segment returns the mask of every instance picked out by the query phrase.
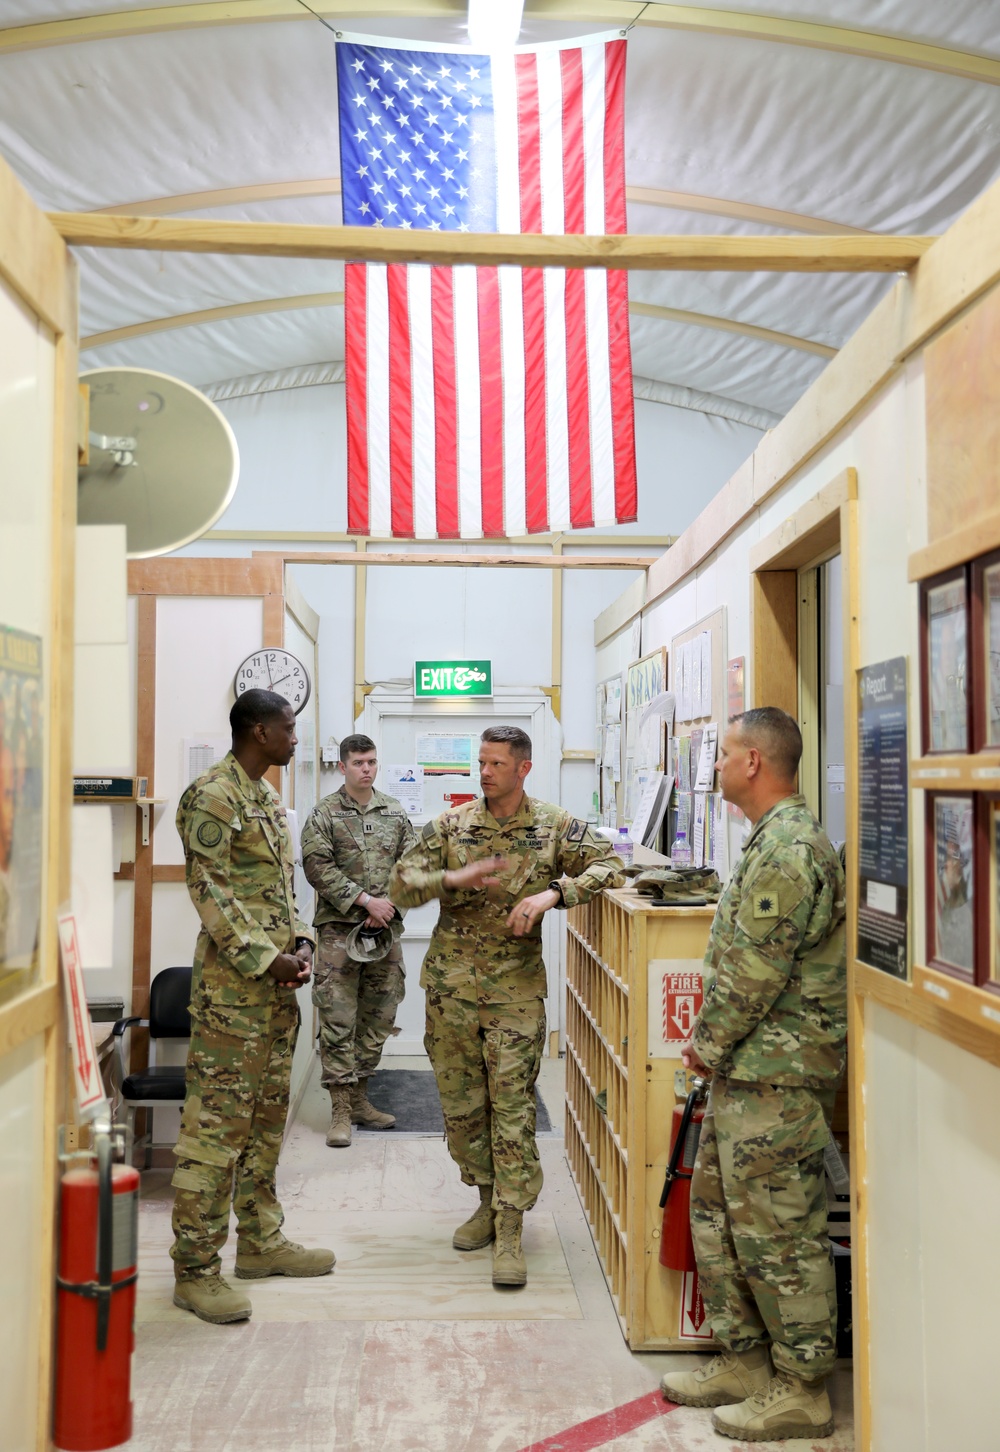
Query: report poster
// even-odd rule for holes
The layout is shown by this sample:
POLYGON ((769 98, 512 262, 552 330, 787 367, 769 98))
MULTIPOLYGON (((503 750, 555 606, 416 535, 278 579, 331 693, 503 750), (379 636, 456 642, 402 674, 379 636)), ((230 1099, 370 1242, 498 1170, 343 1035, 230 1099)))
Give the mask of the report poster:
POLYGON ((42 709, 41 638, 0 625, 0 975, 33 967, 37 951, 41 910, 43 826, 43 718, 42 709))
POLYGON ((903 980, 908 974, 908 894, 909 872, 908 825, 907 669, 905 656, 862 668, 858 673, 859 709, 859 902, 857 959, 903 980))

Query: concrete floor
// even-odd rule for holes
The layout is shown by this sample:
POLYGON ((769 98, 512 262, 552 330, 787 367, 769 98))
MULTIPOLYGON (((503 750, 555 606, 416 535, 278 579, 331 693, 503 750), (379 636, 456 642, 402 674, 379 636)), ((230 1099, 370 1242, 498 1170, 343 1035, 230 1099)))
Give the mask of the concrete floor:
MULTIPOLYGON (((727 1448, 853 1451, 850 1366, 839 1368, 830 1385, 838 1429, 831 1440, 744 1444, 717 1437, 704 1410, 666 1407, 656 1390, 664 1371, 697 1363, 691 1354, 631 1353, 619 1325, 564 1154, 562 1135, 563 1063, 544 1060, 539 1087, 558 1133, 539 1139, 546 1179, 542 1195, 525 1225, 530 1284, 522 1291, 498 1292, 490 1284, 490 1250, 461 1254, 450 1248, 451 1231, 477 1204, 474 1192, 461 1184, 442 1140, 409 1135, 357 1134, 349 1150, 324 1146, 329 1101, 314 1077, 286 1141, 278 1176, 289 1238, 335 1249, 339 1261, 332 1277, 240 1283, 254 1301, 253 1319, 233 1326, 212 1327, 171 1305, 169 1170, 146 1172, 140 1214, 140 1278, 133 1380, 136 1452, 398 1452, 581 1452, 600 1447, 620 1452, 705 1452, 727 1448)), ((425 1059, 386 1058, 384 1069, 426 1067, 425 1059)), ((230 1269, 236 1246, 232 1238, 223 1259, 230 1269)))

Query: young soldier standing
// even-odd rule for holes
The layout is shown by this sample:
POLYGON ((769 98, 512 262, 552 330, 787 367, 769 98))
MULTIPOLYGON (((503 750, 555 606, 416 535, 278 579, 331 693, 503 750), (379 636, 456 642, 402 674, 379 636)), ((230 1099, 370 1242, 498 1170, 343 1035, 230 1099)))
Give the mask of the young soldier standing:
POLYGON ((803 743, 795 721, 777 708, 763 707, 732 717, 721 748, 720 783, 724 798, 740 807, 753 826, 738 864, 718 906, 705 959, 705 999, 682 1062, 713 1081, 691 1187, 691 1222, 702 1295, 721 1354, 695 1372, 668 1373, 661 1386, 671 1402, 716 1408, 712 1426, 722 1435, 748 1441, 827 1437, 835 1425, 824 1383, 836 1360, 836 1292, 828 1234, 824 1154, 836 1091, 844 1066, 846 1031, 845 884, 839 857, 794 784, 803 743))
POLYGON ((382 930, 399 917, 386 892, 393 864, 414 841, 413 829, 399 800, 373 789, 378 767, 375 743, 365 735, 351 735, 343 740, 339 753, 345 777, 344 786, 320 802, 309 815, 302 836, 303 869, 318 895, 314 923, 320 938, 312 999, 319 1010, 322 1083, 331 1092, 332 1116, 327 1145, 346 1148, 351 1142, 351 1122, 372 1129, 391 1129, 395 1117, 381 1112, 368 1101, 367 1082, 378 1066, 385 1041, 394 1028, 397 1009, 405 994, 402 945, 397 939, 379 961, 362 963, 349 956, 346 938, 359 924, 382 930))
POLYGON ((232 751, 187 788, 180 801, 176 824, 185 848, 187 887, 202 922, 194 957, 190 1011, 192 1031, 187 1063, 186 1096, 176 1154, 174 1224, 175 1304, 214 1324, 249 1319, 252 1303, 222 1278, 219 1252, 227 1239, 231 1204, 238 1222, 236 1276, 247 1280, 276 1275, 315 1276, 329 1273, 335 1261, 333 1251, 303 1248, 282 1236, 283 1211, 276 1195, 275 1172, 288 1112, 291 1066, 300 1019, 294 989, 310 980, 313 936, 296 915, 293 891, 293 854, 284 809, 264 775, 268 767, 288 765, 296 744, 293 709, 281 695, 252 689, 240 697, 231 710, 232 751))
POLYGON ((564 809, 526 796, 523 785, 531 767, 531 739, 518 727, 498 726, 483 731, 479 756, 482 799, 446 812, 424 827, 421 838, 394 869, 390 889, 393 901, 409 908, 439 897, 442 905, 421 975, 427 998, 425 1046, 434 1069, 443 1110, 449 1150, 466 1184, 478 1186, 481 1206, 453 1235, 454 1248, 471 1251, 495 1241, 492 1280, 497 1286, 523 1286, 528 1274, 521 1244, 523 1214, 535 1204, 543 1182, 535 1134, 535 1086, 545 1041, 546 974, 541 952, 541 922, 546 910, 583 903, 603 888, 623 885, 618 859, 610 845, 564 809))

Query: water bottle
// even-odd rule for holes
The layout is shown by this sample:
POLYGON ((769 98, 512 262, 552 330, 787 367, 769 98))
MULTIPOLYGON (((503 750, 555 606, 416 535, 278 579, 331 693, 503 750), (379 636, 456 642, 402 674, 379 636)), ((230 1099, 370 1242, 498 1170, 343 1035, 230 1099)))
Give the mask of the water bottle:
POLYGON ((622 860, 623 866, 631 866, 633 862, 634 846, 629 834, 627 826, 623 826, 618 829, 618 835, 614 842, 614 848, 622 860))
POLYGON ((690 866, 690 852, 687 844, 686 831, 682 828, 676 832, 670 855, 671 865, 680 866, 690 866))

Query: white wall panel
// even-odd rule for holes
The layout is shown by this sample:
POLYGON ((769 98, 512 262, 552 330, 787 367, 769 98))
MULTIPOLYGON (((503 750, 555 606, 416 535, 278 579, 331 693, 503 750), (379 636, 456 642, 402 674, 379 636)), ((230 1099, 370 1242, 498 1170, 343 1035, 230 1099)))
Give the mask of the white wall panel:
POLYGON ((157 602, 156 655, 156 695, 154 795, 167 801, 155 809, 154 860, 157 865, 184 863, 183 851, 174 820, 180 796, 189 783, 184 768, 183 739, 203 734, 229 736, 228 714, 233 702, 233 682, 238 665, 262 643, 262 601, 258 598, 181 598, 161 597, 157 602))
POLYGON ((415 659, 492 658, 495 685, 537 686, 551 684, 551 578, 548 570, 434 568, 407 566, 395 570, 385 566, 368 570, 368 604, 365 672, 368 681, 411 680, 415 659))

